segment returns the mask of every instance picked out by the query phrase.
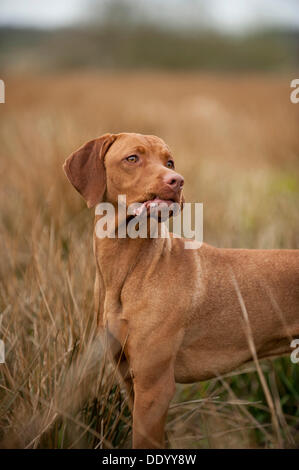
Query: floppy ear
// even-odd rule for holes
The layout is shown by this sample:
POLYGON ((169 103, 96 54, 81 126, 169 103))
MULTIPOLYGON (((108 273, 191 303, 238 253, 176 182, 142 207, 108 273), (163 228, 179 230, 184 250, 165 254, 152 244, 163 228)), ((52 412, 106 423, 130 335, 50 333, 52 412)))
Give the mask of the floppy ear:
POLYGON ((84 198, 89 208, 94 206, 103 200, 106 187, 106 172, 104 164, 104 157, 110 147, 117 138, 116 134, 107 134, 86 143, 68 157, 63 166, 66 175, 71 183, 75 188, 84 198))

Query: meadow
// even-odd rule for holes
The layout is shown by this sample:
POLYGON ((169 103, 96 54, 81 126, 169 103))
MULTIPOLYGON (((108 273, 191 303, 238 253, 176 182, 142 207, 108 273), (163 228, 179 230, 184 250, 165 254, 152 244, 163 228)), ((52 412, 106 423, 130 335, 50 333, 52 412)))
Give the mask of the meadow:
MULTIPOLYGON (((221 247, 272 248, 299 248, 299 106, 289 100, 291 75, 252 74, 248 75, 141 71, 57 73, 31 77, 12 75, 6 77, 6 104, 0 104, 0 260, 0 338, 5 342, 6 362, 0 365, 0 448, 98 448, 129 447, 131 440, 131 420, 124 393, 117 386, 115 374, 97 340, 93 303, 93 285, 95 270, 92 249, 93 212, 89 210, 67 181, 61 167, 65 158, 85 141, 107 132, 131 131, 158 135, 168 143, 174 154, 178 171, 185 176, 185 200, 204 203, 204 241, 221 247)), ((167 446, 174 448, 260 448, 295 447, 299 445, 299 364, 292 364, 289 357, 259 363, 267 386, 262 386, 255 365, 251 363, 227 376, 191 385, 179 385, 170 409, 167 426, 167 446), (272 427, 274 418, 279 428, 272 427)))

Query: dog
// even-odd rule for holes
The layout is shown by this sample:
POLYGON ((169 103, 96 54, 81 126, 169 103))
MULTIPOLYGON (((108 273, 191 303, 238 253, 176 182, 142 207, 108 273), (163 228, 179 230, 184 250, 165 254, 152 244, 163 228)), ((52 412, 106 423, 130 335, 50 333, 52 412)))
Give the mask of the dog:
MULTIPOLYGON (((254 358, 267 358, 290 353, 292 339, 299 336, 299 250, 266 250, 217 248, 204 243, 195 250, 185 249, 183 238, 167 237, 123 238, 97 237, 95 229, 93 246, 96 264, 96 275, 94 292, 95 306, 99 329, 107 342, 111 356, 118 367, 120 379, 126 388, 133 416, 133 448, 164 448, 164 430, 169 404, 175 393, 175 384, 203 381, 229 372, 254 358)), ((149 209, 153 202, 156 206, 175 203, 183 207, 183 177, 176 172, 173 155, 163 140, 155 136, 132 133, 104 135, 85 144, 68 157, 63 167, 68 179, 85 200, 89 209, 104 201, 111 203, 116 211, 115 221, 117 226, 117 207, 118 195, 125 195, 127 206, 138 202, 150 218, 149 209)), ((96 213, 95 226, 102 216, 96 213)), ((129 223, 129 218, 121 223, 129 223)))

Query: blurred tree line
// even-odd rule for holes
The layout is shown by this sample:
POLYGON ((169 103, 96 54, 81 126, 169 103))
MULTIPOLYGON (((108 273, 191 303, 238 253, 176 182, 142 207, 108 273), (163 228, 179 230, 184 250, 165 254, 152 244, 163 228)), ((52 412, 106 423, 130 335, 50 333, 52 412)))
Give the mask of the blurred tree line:
POLYGON ((104 3, 89 2, 80 22, 70 27, 51 29, 0 27, 0 62, 2 71, 41 71, 89 68, 133 68, 160 69, 246 71, 251 70, 270 71, 299 69, 299 31, 267 29, 237 35, 221 34, 209 26, 209 17, 201 2, 197 8, 196 13, 197 21, 181 23, 174 21, 161 21, 159 14, 148 16, 147 11, 137 7, 137 3, 130 0, 110 0, 104 3))

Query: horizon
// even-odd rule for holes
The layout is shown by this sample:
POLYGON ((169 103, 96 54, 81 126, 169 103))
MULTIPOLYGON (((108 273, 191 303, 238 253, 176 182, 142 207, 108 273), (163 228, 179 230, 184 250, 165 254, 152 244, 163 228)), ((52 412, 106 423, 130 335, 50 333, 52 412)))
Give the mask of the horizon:
POLYGON ((108 10, 114 8, 118 5, 124 5, 123 9, 132 8, 135 18, 128 18, 136 22, 148 21, 163 27, 186 28, 204 28, 230 34, 239 34, 274 28, 279 29, 299 30, 299 9, 296 0, 251 0, 250 4, 247 0, 212 0, 208 3, 202 0, 185 0, 152 0, 150 5, 143 0, 141 4, 135 0, 128 0, 124 3, 110 1, 109 4, 103 0, 92 1, 88 0, 52 0, 51 5, 33 0, 27 0, 26 4, 21 0, 2 0, 0 27, 51 29, 87 25, 91 23, 95 18, 98 23, 105 19, 108 10))

